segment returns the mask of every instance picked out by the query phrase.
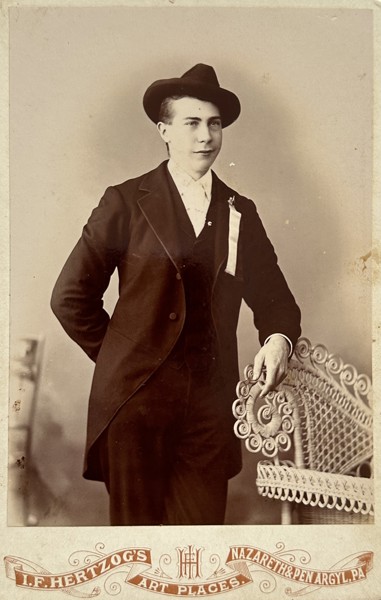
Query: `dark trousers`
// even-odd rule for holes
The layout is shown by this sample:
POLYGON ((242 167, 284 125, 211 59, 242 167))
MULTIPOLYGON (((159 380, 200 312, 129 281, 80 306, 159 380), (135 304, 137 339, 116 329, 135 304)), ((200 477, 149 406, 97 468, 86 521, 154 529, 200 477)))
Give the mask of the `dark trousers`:
POLYGON ((167 361, 121 408, 98 441, 98 455, 104 478, 110 497, 110 520, 112 525, 202 525, 223 524, 226 504, 228 475, 226 467, 232 433, 231 403, 224 401, 223 384, 217 375, 213 375, 209 370, 192 372, 184 363, 180 368, 167 361))

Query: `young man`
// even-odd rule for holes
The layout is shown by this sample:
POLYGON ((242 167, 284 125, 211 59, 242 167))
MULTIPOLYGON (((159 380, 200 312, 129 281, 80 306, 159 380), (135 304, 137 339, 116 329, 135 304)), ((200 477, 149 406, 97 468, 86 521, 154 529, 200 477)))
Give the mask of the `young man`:
POLYGON ((83 230, 82 236, 65 264, 53 291, 52 308, 67 332, 96 363, 89 404, 87 445, 84 477, 104 481, 110 494, 111 525, 195 524, 223 524, 229 478, 238 473, 241 467, 240 442, 234 435, 231 409, 238 375, 236 329, 242 298, 252 308, 262 347, 255 359, 255 378, 264 373, 263 396, 285 377, 288 358, 300 333, 300 312, 277 264, 277 259, 252 202, 225 185, 210 169, 222 146, 222 130, 240 115, 240 103, 235 94, 220 87, 215 70, 199 63, 179 78, 155 81, 147 90, 142 103, 147 114, 156 124, 171 157, 151 172, 108 188, 83 230), (119 298, 111 318, 103 308, 102 298, 115 268, 119 276, 119 298))

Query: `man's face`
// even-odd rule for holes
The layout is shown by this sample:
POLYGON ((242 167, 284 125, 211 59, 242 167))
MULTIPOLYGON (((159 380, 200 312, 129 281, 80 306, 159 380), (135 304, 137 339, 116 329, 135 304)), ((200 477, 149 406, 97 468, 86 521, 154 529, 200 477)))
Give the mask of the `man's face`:
POLYGON ((171 101, 171 108, 172 118, 170 123, 159 122, 158 127, 161 137, 168 145, 170 157, 185 171, 196 180, 204 175, 214 162, 221 148, 222 140, 222 131, 220 113, 219 109, 212 103, 191 97, 185 97, 171 101))

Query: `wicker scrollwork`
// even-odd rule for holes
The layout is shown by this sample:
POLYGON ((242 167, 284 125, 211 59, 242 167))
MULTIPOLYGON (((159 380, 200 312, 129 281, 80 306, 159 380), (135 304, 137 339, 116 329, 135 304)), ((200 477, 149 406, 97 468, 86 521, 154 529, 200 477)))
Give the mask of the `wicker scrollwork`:
MULTIPOLYGON (((284 389, 268 393, 263 402, 260 397, 261 387, 257 382, 246 379, 237 385, 237 394, 238 398, 233 405, 233 413, 237 420, 235 424, 235 434, 240 438, 245 440, 246 448, 252 452, 262 452, 266 457, 271 458, 276 457, 279 451, 286 451, 290 449, 292 440, 291 435, 295 428, 294 415, 294 400, 290 391, 284 389)), ((245 371, 245 375, 252 376, 252 367, 250 364, 245 371)))
POLYGON ((331 473, 322 473, 304 469, 297 469, 287 464, 276 465, 262 460, 258 465, 257 484, 258 490, 261 495, 276 499, 285 500, 309 506, 330 509, 334 508, 340 511, 374 515, 374 500, 373 483, 371 479, 353 477, 331 473))
POLYGON ((264 399, 260 399, 261 385, 253 380, 253 364, 246 367, 243 380, 237 386, 237 399, 234 404, 233 411, 236 418, 235 434, 245 441, 246 447, 250 452, 262 452, 265 459, 258 464, 257 488, 261 495, 322 510, 335 508, 342 513, 350 513, 354 515, 373 515, 373 495, 372 464, 373 447, 372 436, 371 380, 367 375, 359 374, 354 366, 344 362, 340 356, 329 353, 323 344, 313 346, 307 338, 301 338, 296 346, 287 377, 277 391, 268 393, 264 399), (278 453, 290 449, 293 440, 294 456, 293 462, 279 460, 278 453))
POLYGON ((295 359, 292 363, 298 362, 304 365, 304 367, 310 366, 322 375, 327 377, 332 381, 336 381, 339 387, 348 393, 362 404, 365 402, 370 407, 372 398, 372 387, 370 378, 364 374, 359 374, 356 368, 352 365, 344 362, 340 355, 331 354, 324 345, 320 344, 313 346, 307 338, 300 338, 297 343, 294 352, 295 359))

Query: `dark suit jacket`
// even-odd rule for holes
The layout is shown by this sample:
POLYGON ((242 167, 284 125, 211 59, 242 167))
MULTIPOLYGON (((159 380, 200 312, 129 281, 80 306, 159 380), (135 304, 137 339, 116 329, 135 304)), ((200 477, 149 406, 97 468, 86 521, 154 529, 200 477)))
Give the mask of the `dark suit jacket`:
MULTIPOLYGON (((174 216, 168 182, 168 170, 164 161, 159 167, 144 175, 107 189, 99 205, 92 213, 80 239, 65 264, 53 291, 51 307, 66 331, 96 363, 89 404, 87 447, 88 451, 121 406, 153 373, 167 358, 180 335, 185 319, 185 297, 180 272, 178 245, 179 228, 174 216), (119 298, 111 318, 103 308, 102 298, 115 268, 119 276, 119 298)), ((282 332, 295 343, 300 333, 300 312, 277 264, 277 258, 260 220, 253 202, 228 187, 213 173, 212 193, 218 204, 216 223, 214 278, 212 293, 212 313, 217 334, 223 372, 234 401, 234 390, 238 377, 236 330, 241 302, 243 298, 252 310, 261 343, 272 333, 282 332), (235 195, 235 206, 241 215, 236 276, 224 272, 228 253, 229 211, 228 199, 235 195)), ((84 476, 90 478, 99 477, 91 465, 86 465, 84 476)))

